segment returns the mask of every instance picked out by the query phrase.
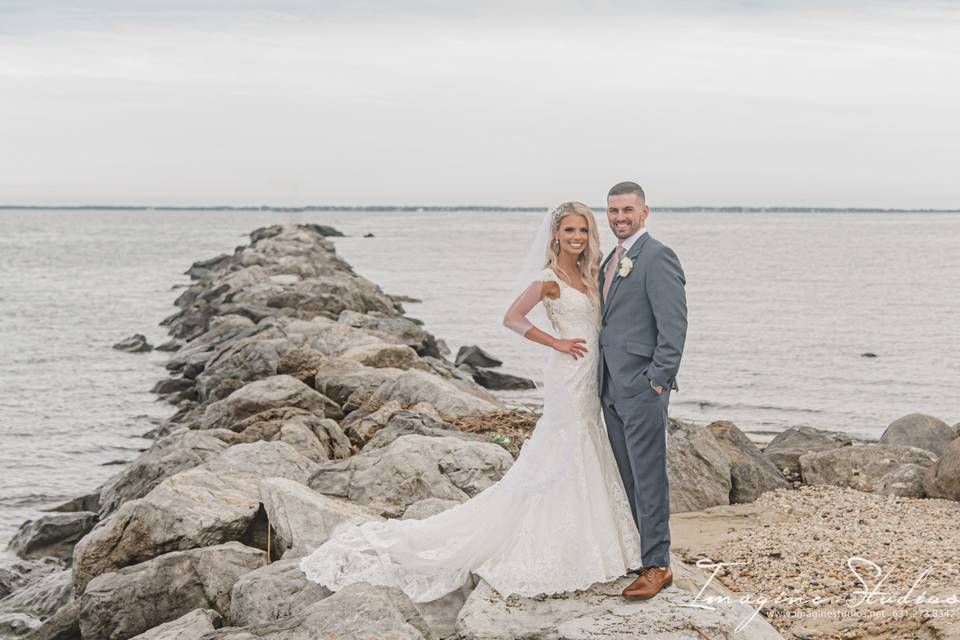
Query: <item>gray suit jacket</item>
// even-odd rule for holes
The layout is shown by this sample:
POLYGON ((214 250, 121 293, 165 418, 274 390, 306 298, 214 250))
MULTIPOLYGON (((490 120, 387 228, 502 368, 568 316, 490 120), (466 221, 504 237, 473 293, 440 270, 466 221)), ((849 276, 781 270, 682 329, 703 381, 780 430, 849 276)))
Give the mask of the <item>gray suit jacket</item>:
MULTIPOLYGON (((687 310, 685 292, 685 276, 676 254, 647 233, 637 239, 626 254, 634 263, 631 272, 624 278, 617 273, 611 285, 607 300, 603 300, 598 375, 598 388, 603 390, 605 368, 610 373, 607 381, 612 398, 623 398, 636 395, 653 384, 667 388, 677 389, 675 378, 680 365, 687 329, 687 310)), ((600 268, 600 290, 602 294, 607 267, 612 255, 612 251, 600 268)))

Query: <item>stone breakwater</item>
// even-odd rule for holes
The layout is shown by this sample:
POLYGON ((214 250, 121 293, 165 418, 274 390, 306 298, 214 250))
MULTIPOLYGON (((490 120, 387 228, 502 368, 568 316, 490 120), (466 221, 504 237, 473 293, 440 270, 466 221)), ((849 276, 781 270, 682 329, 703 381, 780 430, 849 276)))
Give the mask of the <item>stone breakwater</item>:
MULTIPOLYGON (((505 416, 498 398, 480 384, 484 363, 449 362, 436 338, 406 314, 399 301, 351 270, 327 238, 337 232, 319 225, 277 225, 252 231, 249 245, 189 267, 193 284, 176 299, 177 311, 161 323, 170 330, 168 375, 153 390, 178 410, 150 434, 154 443, 92 494, 80 496, 21 526, 9 547, 21 560, 0 570, 0 635, 42 639, 123 639, 264 638, 538 638, 731 637, 737 625, 746 624, 746 638, 780 638, 778 631, 748 605, 729 600, 710 609, 691 607, 708 575, 674 557, 675 584, 649 602, 626 602, 618 594, 633 576, 578 592, 537 598, 502 597, 481 581, 472 581, 440 600, 416 605, 395 589, 356 584, 335 593, 304 580, 297 561, 324 541, 337 523, 396 517, 421 519, 470 498, 501 478, 514 459, 495 431, 505 416)), ((834 484, 885 495, 946 497, 959 489, 957 432, 926 416, 909 416, 880 443, 855 443, 838 435, 805 427, 789 430, 761 452, 731 422, 700 426, 671 421, 668 454, 672 512, 692 511, 755 500, 766 492, 790 495, 803 483, 834 484)), ((704 594, 730 597, 734 592, 715 580, 704 594)))

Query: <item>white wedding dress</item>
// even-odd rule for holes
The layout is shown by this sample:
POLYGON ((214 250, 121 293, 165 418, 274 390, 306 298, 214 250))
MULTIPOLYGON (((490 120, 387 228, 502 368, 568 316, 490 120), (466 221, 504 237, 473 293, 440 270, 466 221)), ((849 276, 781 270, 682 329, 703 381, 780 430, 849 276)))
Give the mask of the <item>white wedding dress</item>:
POLYGON ((546 357, 543 414, 513 465, 500 480, 465 502, 423 520, 391 520, 337 525, 331 538, 298 563, 307 578, 334 591, 355 582, 398 587, 415 602, 433 601, 465 585, 471 572, 488 582, 499 594, 530 596, 584 589, 595 583, 613 580, 642 565, 640 539, 603 423, 596 382, 599 322, 590 299, 545 268, 540 277, 512 306, 506 320, 524 318, 539 298, 539 289, 547 280, 559 284, 559 298, 542 300, 556 336, 586 339, 587 355, 578 359, 551 349, 546 357))

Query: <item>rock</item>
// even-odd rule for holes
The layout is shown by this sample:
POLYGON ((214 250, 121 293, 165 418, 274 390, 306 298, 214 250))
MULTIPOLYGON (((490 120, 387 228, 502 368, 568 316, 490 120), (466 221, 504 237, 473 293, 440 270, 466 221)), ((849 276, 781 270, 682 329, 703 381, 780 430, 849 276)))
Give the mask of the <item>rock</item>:
POLYGON ((155 347, 156 350, 166 352, 175 352, 182 348, 185 343, 183 341, 176 339, 171 339, 155 347))
POLYGON ((49 617, 73 599, 72 574, 71 569, 63 569, 43 576, 0 600, 0 614, 7 613, 18 613, 25 614, 35 619, 43 619, 49 617))
POLYGON ((498 445, 447 437, 431 437, 419 435, 407 435, 398 438, 386 447, 363 452, 345 460, 322 463, 308 482, 309 486, 319 492, 365 505, 386 516, 398 517, 413 503, 429 497, 441 498, 460 502, 478 493, 500 479, 512 463, 511 455, 498 445))
POLYGON ((102 574, 92 580, 80 598, 80 629, 83 637, 119 640, 133 637, 166 622, 173 621, 196 609, 212 609, 225 616, 230 610, 230 595, 234 585, 241 576, 263 565, 266 560, 265 552, 234 542, 225 544, 169 553, 115 572, 102 574))
POLYGON ((763 451, 763 455, 774 463, 778 470, 785 469, 794 474, 800 474, 799 457, 804 454, 819 451, 824 451, 852 445, 852 439, 842 434, 818 429, 808 426, 797 426, 788 428, 773 438, 763 451))
POLYGON ((256 442, 233 445, 219 455, 205 463, 202 467, 222 476, 247 477, 255 481, 265 477, 283 477, 302 482, 316 470, 317 466, 287 443, 275 441, 267 442, 256 442))
POLYGON ((413 603, 423 618, 434 637, 445 640, 454 640, 458 637, 456 633, 456 622, 459 614, 476 585, 478 581, 471 573, 466 584, 442 597, 425 603, 413 603))
POLYGON ((233 446, 203 465, 177 474, 165 480, 142 498, 126 502, 82 539, 74 549, 74 585, 77 593, 83 593, 86 584, 97 575, 150 559, 165 553, 250 538, 260 504, 258 482, 260 477, 280 476, 304 482, 316 466, 289 445, 281 442, 259 442, 233 446))
POLYGON ((397 411, 391 415, 386 425, 375 434, 363 448, 363 452, 385 447, 403 435, 416 434, 435 437, 453 437, 468 441, 479 442, 478 438, 465 433, 455 426, 420 411, 415 410, 405 411, 397 411))
POLYGON ((231 596, 231 607, 229 618, 232 625, 242 627, 264 624, 299 613, 310 605, 331 595, 331 590, 316 583, 309 581, 299 567, 299 558, 285 558, 257 569, 240 577, 234 585, 231 596))
POLYGON ((157 626, 139 635, 135 636, 134 640, 200 640, 204 635, 221 627, 223 621, 221 614, 214 610, 198 608, 175 620, 157 626))
POLYGON ((12 637, 23 636, 40 625, 36 620, 25 614, 19 613, 8 613, 4 614, 0 614, 0 637, 12 637))
POLYGON ((434 638, 426 622, 413 604, 399 589, 374 586, 364 583, 355 583, 343 588, 329 597, 313 603, 294 614, 274 622, 248 626, 244 628, 224 628, 207 636, 204 640, 278 640, 351 639, 430 640, 434 638))
POLYGON ((35 559, 25 560, 16 559, 8 565, 0 568, 0 599, 12 593, 22 589, 46 576, 59 572, 63 569, 64 563, 61 559, 50 557, 44 557, 35 559))
POLYGON ((153 393, 161 396, 165 396, 190 390, 194 388, 196 383, 192 380, 184 378, 167 378, 157 382, 151 389, 151 393, 153 393))
POLYGON ((398 377, 404 373, 398 369, 378 369, 364 366, 357 362, 339 359, 332 359, 317 369, 314 375, 314 386, 321 393, 340 405, 345 413, 349 413, 357 409, 371 398, 381 385, 398 377))
POLYGON ((731 473, 732 462, 712 433, 706 428, 670 419, 667 428, 667 464, 670 495, 670 513, 701 510, 712 506, 729 504, 732 486, 731 473))
POLYGON ((268 409, 284 407, 298 407, 320 417, 329 417, 337 420, 342 417, 339 406, 318 392, 292 377, 284 375, 278 375, 251 383, 234 392, 224 399, 208 405, 203 416, 202 429, 231 428, 245 418, 268 409))
POLYGON ((228 254, 221 254, 213 258, 194 262, 184 275, 189 275, 193 281, 210 277, 213 272, 226 269, 233 260, 233 256, 228 254))
POLYGON ((932 416, 918 413, 914 413, 900 418, 889 425, 878 441, 883 444, 915 447, 927 450, 938 456, 942 455, 944 448, 957 437, 956 431, 941 420, 932 416))
POLYGON ((151 351, 154 348, 148 342, 144 335, 137 333, 113 345, 114 350, 115 349, 132 353, 147 352, 151 351))
POLYGON ((30 632, 23 636, 23 640, 81 640, 79 621, 79 600, 73 599, 66 604, 30 632))
POLYGON ((303 340, 297 340, 285 335, 280 328, 263 321, 250 332, 254 334, 226 343, 205 362, 203 372, 196 376, 197 391, 202 399, 211 400, 227 396, 219 389, 223 385, 238 382, 242 385, 273 376, 277 373, 277 365, 282 357, 300 348, 303 340))
POLYGON ((105 517, 114 511, 124 502, 144 496, 165 479, 179 472, 199 465, 224 451, 234 437, 231 431, 218 429, 206 431, 195 431, 182 428, 154 441, 149 449, 142 453, 130 464, 109 479, 101 489, 100 517, 105 517))
POLYGON ((372 413, 352 418, 361 412, 356 412, 344 421, 345 433, 354 447, 360 449, 380 430, 388 423, 392 416, 403 410, 403 405, 398 401, 389 401, 372 413))
POLYGON ((608 583, 598 583, 582 591, 530 598, 513 595, 505 599, 483 580, 474 590, 461 610, 456 623, 457 636, 474 640, 512 640, 519 638, 533 640, 562 639, 593 640, 632 640, 639 637, 663 639, 732 638, 741 637, 753 640, 782 640, 778 632, 761 616, 753 616, 754 608, 738 601, 736 594, 721 592, 711 585, 697 601, 697 590, 681 589, 681 584, 704 585, 705 579, 678 560, 671 560, 675 584, 663 590, 654 598, 644 601, 625 600, 620 593, 636 576, 630 575, 608 583), (708 597, 728 599, 706 603, 708 597), (741 631, 736 628, 747 620, 751 621, 741 631))
POLYGON ((235 439, 240 442, 272 441, 277 440, 291 445, 306 457, 315 462, 331 459, 340 459, 348 457, 352 454, 351 443, 339 425, 331 419, 318 417, 308 411, 295 407, 283 407, 263 411, 247 418, 234 425, 236 432, 235 439))
POLYGON ((8 548, 22 558, 28 559, 51 556, 67 560, 72 558, 74 544, 97 523, 97 514, 85 511, 65 513, 53 513, 39 517, 35 520, 28 520, 23 523, 9 543, 8 548))
POLYGON ((442 512, 460 503, 459 501, 437 498, 428 498, 414 503, 407 508, 402 515, 402 519, 414 519, 421 520, 442 512))
POLYGON ((730 504, 752 502, 764 492, 780 488, 789 488, 789 484, 770 460, 764 457, 751 440, 730 421, 717 421, 708 425, 707 429, 714 435, 720 447, 731 459, 731 485, 730 504))
POLYGON ((866 352, 861 354, 861 357, 870 358, 874 358, 878 357, 876 353, 870 352, 866 352))
POLYGON ((277 363, 277 374, 289 375, 312 387, 315 386, 314 378, 316 370, 324 365, 329 359, 327 355, 312 349, 299 349, 283 356, 277 363))
POLYGON ((477 368, 494 368, 502 366, 503 362, 495 358, 478 346, 463 346, 458 351, 455 361, 455 366, 466 365, 477 368))
POLYGON ((411 347, 404 345, 380 344, 369 344, 354 347, 340 354, 341 359, 358 361, 365 366, 376 368, 392 368, 406 370, 416 365, 420 358, 411 347))
POLYGON ((352 327, 373 330, 384 336, 388 342, 395 342, 409 346, 420 356, 441 357, 440 349, 436 338, 422 327, 422 323, 403 316, 392 316, 374 312, 365 314, 347 310, 340 314, 338 322, 352 327))
POLYGON ((475 369, 471 371, 473 379, 479 384, 485 388, 493 390, 516 390, 535 389, 536 385, 533 381, 526 378, 485 369, 475 369))
POLYGON ((925 469, 936 461, 936 455, 919 448, 879 444, 846 447, 805 454, 799 457, 802 478, 805 484, 824 484, 847 487, 866 492, 913 497, 923 497, 922 478, 925 469))
MULTIPOLYGON (((494 398, 485 399, 462 390, 448 381, 418 370, 408 370, 393 380, 385 383, 379 387, 365 406, 371 406, 367 413, 392 400, 408 406, 423 402, 431 404, 443 415, 459 416, 478 415, 498 410, 501 406, 494 398)), ((357 411, 365 411, 363 407, 357 411)))
POLYGON ((306 555, 329 538, 334 527, 344 521, 359 522, 382 519, 375 512, 316 492, 301 483, 283 478, 268 478, 260 481, 259 488, 261 499, 275 534, 274 541, 279 552, 286 558, 306 555))
POLYGON ((95 512, 99 511, 100 503, 101 490, 99 489, 91 493, 82 495, 49 508, 42 510, 52 512, 67 512, 88 511, 95 512))
POLYGON ((927 497, 960 501, 960 439, 955 439, 945 447, 942 454, 938 460, 926 470, 923 480, 923 487, 927 497))

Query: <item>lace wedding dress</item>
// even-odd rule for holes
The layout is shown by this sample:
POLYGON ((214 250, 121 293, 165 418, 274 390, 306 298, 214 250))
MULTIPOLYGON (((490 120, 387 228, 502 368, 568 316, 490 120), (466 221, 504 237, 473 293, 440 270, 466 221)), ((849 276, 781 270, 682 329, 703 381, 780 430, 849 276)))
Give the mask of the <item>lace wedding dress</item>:
POLYGON ((563 338, 584 338, 588 352, 580 359, 550 349, 545 369, 543 414, 513 465, 500 480, 465 502, 423 520, 391 520, 337 525, 331 538, 298 563, 307 578, 334 591, 355 582, 398 587, 416 603, 434 600, 464 585, 472 573, 486 581, 503 596, 514 594, 530 596, 576 590, 623 576, 630 569, 642 566, 640 539, 601 418, 596 382, 599 322, 589 297, 559 279, 552 270, 548 269, 513 304, 504 322, 529 324, 525 317, 537 302, 543 282, 556 282, 560 291, 558 298, 542 300, 556 336, 563 338))

